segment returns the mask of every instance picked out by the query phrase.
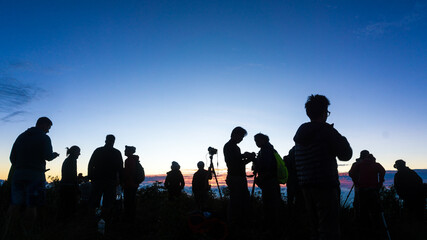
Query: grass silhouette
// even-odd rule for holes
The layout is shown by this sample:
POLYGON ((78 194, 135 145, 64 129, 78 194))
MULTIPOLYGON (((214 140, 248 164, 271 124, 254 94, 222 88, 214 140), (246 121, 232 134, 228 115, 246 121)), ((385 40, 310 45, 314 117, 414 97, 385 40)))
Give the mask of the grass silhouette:
MULTIPOLYGON (((77 239, 81 240, 88 239, 305 239, 309 239, 306 217, 303 211, 297 214, 290 214, 286 201, 284 201, 280 209, 280 225, 274 233, 266 231, 263 224, 263 217, 262 204, 259 191, 251 201, 251 213, 245 229, 233 230, 226 227, 227 200, 229 196, 227 188, 223 188, 224 200, 217 199, 212 192, 208 205, 211 213, 210 222, 203 227, 199 228, 190 222, 191 217, 198 216, 195 212, 195 202, 192 196, 183 193, 177 201, 169 201, 167 194, 160 182, 156 182, 139 190, 137 196, 136 222, 132 224, 124 222, 122 218, 121 203, 117 201, 114 217, 106 222, 105 234, 101 235, 97 230, 97 223, 98 219, 83 206, 79 206, 74 215, 65 221, 58 218, 59 182, 55 177, 46 192, 46 204, 42 210, 38 220, 31 230, 22 226, 19 222, 8 224, 8 210, 10 187, 6 181, 0 188, 0 239, 28 239, 39 240, 77 239)), ((381 202, 392 239, 427 239, 427 222, 417 223, 404 221, 403 213, 393 187, 389 189, 383 188, 381 192, 381 202)), ((386 239, 385 231, 380 227, 366 231, 356 223, 353 208, 347 206, 341 208, 341 223, 342 239, 386 239)))

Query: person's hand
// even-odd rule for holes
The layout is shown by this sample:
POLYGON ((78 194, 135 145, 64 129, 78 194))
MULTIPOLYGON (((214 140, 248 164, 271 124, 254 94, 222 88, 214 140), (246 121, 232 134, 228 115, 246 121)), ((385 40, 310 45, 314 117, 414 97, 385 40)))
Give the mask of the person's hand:
POLYGON ((254 152, 250 153, 251 152, 246 152, 243 154, 244 158, 248 159, 252 161, 255 159, 256 155, 254 152))

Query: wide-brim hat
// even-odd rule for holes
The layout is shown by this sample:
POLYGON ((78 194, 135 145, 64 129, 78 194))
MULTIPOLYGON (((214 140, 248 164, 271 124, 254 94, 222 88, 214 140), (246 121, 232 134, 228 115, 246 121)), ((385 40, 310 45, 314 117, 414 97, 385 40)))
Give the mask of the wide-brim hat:
POLYGON ((393 167, 397 169, 399 167, 404 167, 406 166, 406 162, 404 160, 400 159, 398 160, 396 160, 395 163, 393 167))

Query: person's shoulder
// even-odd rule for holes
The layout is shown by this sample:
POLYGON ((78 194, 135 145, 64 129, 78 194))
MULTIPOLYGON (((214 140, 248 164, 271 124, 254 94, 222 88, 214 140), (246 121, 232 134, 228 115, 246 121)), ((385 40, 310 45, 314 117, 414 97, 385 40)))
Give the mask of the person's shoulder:
POLYGON ((377 162, 373 163, 378 167, 381 168, 385 168, 382 166, 383 165, 377 162))
POLYGON ((102 146, 97 148, 93 151, 95 152, 98 152, 104 150, 105 148, 105 146, 102 146))
POLYGON ((227 148, 229 148, 232 144, 231 140, 228 141, 228 142, 224 144, 224 149, 227 148))

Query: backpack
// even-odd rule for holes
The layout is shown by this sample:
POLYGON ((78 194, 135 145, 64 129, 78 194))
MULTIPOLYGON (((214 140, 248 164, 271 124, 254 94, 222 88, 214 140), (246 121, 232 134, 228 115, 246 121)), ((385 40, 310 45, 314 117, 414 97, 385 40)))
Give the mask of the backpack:
POLYGON ((276 160, 277 168, 277 179, 280 184, 284 184, 287 183, 288 179, 288 171, 286 166, 283 160, 279 154, 275 151, 274 154, 276 160))
POLYGON ((145 174, 144 169, 138 160, 136 163, 136 174, 135 172, 136 183, 140 184, 141 183, 145 180, 145 174))

